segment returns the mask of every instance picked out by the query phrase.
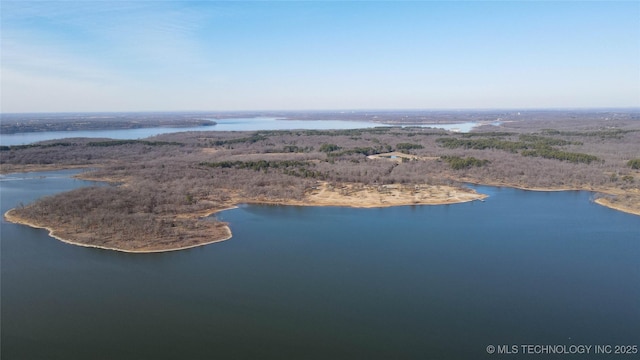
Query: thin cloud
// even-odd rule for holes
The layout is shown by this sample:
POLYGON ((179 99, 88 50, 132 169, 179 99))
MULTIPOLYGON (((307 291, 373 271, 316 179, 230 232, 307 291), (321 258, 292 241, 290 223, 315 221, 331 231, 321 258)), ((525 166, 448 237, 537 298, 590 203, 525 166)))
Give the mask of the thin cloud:
POLYGON ((399 108, 454 107, 638 105, 640 88, 637 78, 638 41, 637 19, 630 15, 639 9, 637 4, 619 2, 614 6, 578 3, 491 3, 491 11, 477 15, 484 5, 471 3, 389 2, 281 2, 275 3, 210 1, 190 2, 168 1, 3 1, 0 21, 2 42, 2 111, 86 110, 179 110, 299 108, 399 108), (598 42, 590 32, 593 22, 607 19, 606 26, 593 30, 598 42), (560 9, 566 17, 551 15, 560 9))

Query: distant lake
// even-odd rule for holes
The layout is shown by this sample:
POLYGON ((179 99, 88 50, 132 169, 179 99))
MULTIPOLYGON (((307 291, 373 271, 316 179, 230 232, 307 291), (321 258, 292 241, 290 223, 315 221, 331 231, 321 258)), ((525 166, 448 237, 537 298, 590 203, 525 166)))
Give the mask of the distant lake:
MULTIPOLYGON (((218 214, 219 219, 230 223, 233 233, 232 240, 184 251, 158 254, 129 254, 72 246, 48 237, 46 231, 1 222, 2 359, 453 359, 550 358, 543 355, 516 356, 486 354, 487 345, 547 344, 552 345, 638 344, 640 331, 640 218, 593 204, 589 192, 535 192, 477 185, 476 190, 491 196, 485 201, 443 206, 412 206, 376 209, 244 205, 218 214)), ((43 172, 0 176, 2 213, 21 202, 92 183, 68 178, 74 171, 43 172)), ((598 355, 592 357, 563 355, 555 358, 632 359, 633 355, 598 355)))
MULTIPOLYGON (((210 119, 218 123, 214 126, 180 127, 164 127, 116 130, 68 131, 33 132, 0 135, 0 144, 7 146, 28 144, 41 141, 76 137, 97 138, 128 139, 140 139, 161 134, 190 131, 247 131, 270 130, 311 129, 323 130, 332 129, 345 129, 368 128, 391 125, 368 122, 333 120, 286 120, 275 118, 237 118, 233 119, 210 119)), ((422 127, 431 127, 449 130, 454 129, 461 132, 467 132, 477 125, 474 121, 465 123, 422 125, 422 127)))

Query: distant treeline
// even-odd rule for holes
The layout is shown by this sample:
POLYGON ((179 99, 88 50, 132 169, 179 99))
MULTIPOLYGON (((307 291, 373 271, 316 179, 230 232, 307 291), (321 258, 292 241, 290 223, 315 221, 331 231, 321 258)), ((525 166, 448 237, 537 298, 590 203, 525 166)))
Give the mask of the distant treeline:
POLYGON ((0 146, 0 151, 4 151, 17 150, 33 148, 41 148, 56 147, 73 146, 78 144, 66 142, 53 142, 55 143, 41 144, 34 144, 18 145, 6 146, 4 145, 0 146))
MULTIPOLYGON (((222 146, 245 143, 251 144, 268 139, 273 136, 277 137, 286 136, 304 136, 308 137, 319 136, 332 136, 330 137, 345 136, 356 137, 365 134, 383 134, 388 133, 392 130, 398 128, 390 127, 375 127, 373 128, 355 129, 333 130, 273 130, 259 131, 247 137, 211 141, 209 145, 216 146, 222 146)), ((322 149, 320 151, 326 151, 326 149, 322 149)))
POLYGON ((483 150, 488 149, 497 149, 512 152, 514 153, 520 150, 529 148, 527 144, 523 142, 516 142, 504 140, 496 138, 467 139, 453 138, 440 138, 435 141, 442 146, 447 148, 454 149, 458 148, 483 150))
POLYGON ((598 157, 592 155, 580 153, 567 152, 558 150, 548 147, 540 147, 533 150, 524 150, 520 153, 524 156, 541 157, 549 159, 553 159, 575 163, 582 163, 589 164, 595 161, 599 161, 598 157))
MULTIPOLYGON (((216 121, 192 118, 176 118, 169 115, 159 115, 144 117, 129 115, 118 117, 113 117, 100 119, 92 117, 73 117, 69 118, 59 117, 42 117, 30 118, 26 114, 24 119, 8 120, 4 118, 0 126, 0 134, 6 134, 56 131, 76 131, 136 129, 141 128, 168 127, 185 127, 208 126, 216 125, 216 121)), ((13 119, 16 115, 10 117, 13 119)))
POLYGON ((22 145, 0 146, 0 151, 18 150, 32 148, 45 148, 73 146, 78 146, 83 145, 91 147, 112 147, 126 145, 140 145, 138 144, 149 146, 163 146, 170 145, 181 146, 185 144, 177 142, 154 141, 136 140, 109 140, 105 141, 99 141, 82 143, 64 142, 42 143, 30 144, 22 145))
POLYGON ((590 131, 562 131, 551 129, 544 129, 540 132, 547 135, 570 136, 578 136, 595 137, 599 137, 603 139, 610 138, 615 138, 620 139, 625 134, 638 131, 639 130, 625 129, 609 129, 590 131))
POLYGON ((410 150, 423 149, 423 145, 411 143, 398 143, 395 147, 389 144, 381 144, 374 147, 356 147, 348 149, 343 149, 339 146, 335 144, 324 143, 320 146, 319 151, 327 153, 328 156, 335 157, 346 155, 359 154, 367 156, 378 154, 385 152, 390 152, 395 150, 406 153, 410 150))
POLYGON ((521 134, 518 141, 513 141, 501 139, 496 137, 482 138, 440 138, 436 140, 443 147, 455 149, 455 148, 474 149, 480 150, 493 149, 502 150, 514 153, 520 152, 522 156, 539 157, 553 159, 575 163, 584 163, 588 164, 600 160, 597 156, 581 153, 563 151, 555 148, 552 146, 583 145, 583 143, 578 141, 571 141, 528 134, 521 134))
POLYGON ((417 149, 422 149, 425 147, 419 144, 407 143, 399 143, 395 146, 397 150, 402 152, 403 151, 417 149))
POLYGON ((177 142, 156 141, 134 140, 107 140, 109 141, 88 142, 86 146, 110 147, 134 144, 134 145, 139 144, 150 146, 165 146, 169 145, 180 146, 184 145, 184 144, 177 142))
POLYGON ((490 163, 489 160, 482 159, 478 159, 474 157, 465 157, 467 158, 456 156, 442 156, 441 159, 448 163, 453 170, 459 170, 471 167, 480 167, 490 163))
POLYGON ((346 155, 351 155, 358 154, 366 156, 378 154, 384 152, 388 152, 392 149, 390 145, 386 146, 388 147, 383 146, 371 147, 357 147, 349 149, 345 149, 326 153, 328 157, 338 157, 346 155))
POLYGON ((236 138, 238 139, 220 140, 212 141, 209 143, 213 146, 221 146, 235 144, 244 143, 248 143, 250 144, 267 139, 267 136, 260 134, 255 134, 248 137, 236 138))
POLYGON ((267 172, 270 170, 280 170, 283 174, 288 175, 305 178, 323 179, 327 176, 321 172, 309 169, 310 167, 314 167, 316 165, 308 161, 284 160, 273 161, 261 160, 256 161, 232 161, 210 162, 203 162, 199 163, 200 166, 204 166, 212 168, 235 169, 250 169, 250 170, 267 172))

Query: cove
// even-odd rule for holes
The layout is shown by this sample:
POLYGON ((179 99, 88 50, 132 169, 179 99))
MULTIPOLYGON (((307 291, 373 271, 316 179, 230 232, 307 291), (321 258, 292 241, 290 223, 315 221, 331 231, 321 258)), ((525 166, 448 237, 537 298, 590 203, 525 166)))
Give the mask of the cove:
MULTIPOLYGON (((490 195, 485 201, 451 205, 400 207, 377 209, 243 205, 216 215, 230 224, 234 238, 224 242, 178 252, 154 254, 128 254, 68 245, 48 237, 46 232, 2 221, 1 235, 2 297, 2 359, 39 359, 197 359, 201 358, 320 359, 470 359, 496 358, 486 352, 487 345, 540 344, 558 345, 635 344, 640 330, 640 218, 594 204, 588 191, 538 192, 475 185, 476 191, 490 195)), ((0 178, 2 211, 50 194, 93 183, 68 178, 74 171, 10 174, 0 178)))

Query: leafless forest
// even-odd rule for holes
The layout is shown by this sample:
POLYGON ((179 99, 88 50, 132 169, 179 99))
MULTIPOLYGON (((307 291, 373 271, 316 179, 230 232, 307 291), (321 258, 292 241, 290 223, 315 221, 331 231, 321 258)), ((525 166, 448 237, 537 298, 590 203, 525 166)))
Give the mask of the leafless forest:
POLYGON ((95 169, 85 177, 112 181, 112 186, 85 188, 43 199, 15 210, 16 215, 39 224, 56 224, 67 229, 80 229, 87 242, 105 244, 131 242, 130 248, 136 248, 135 240, 149 237, 178 239, 186 236, 179 229, 200 230, 218 226, 214 220, 207 223, 187 214, 204 214, 241 201, 301 199, 321 181, 332 184, 355 183, 371 185, 398 184, 441 184, 458 185, 463 182, 547 189, 585 189, 599 191, 615 202, 640 211, 640 121, 637 112, 607 117, 593 115, 567 114, 560 118, 546 114, 524 120, 505 120, 498 126, 482 126, 470 133, 462 134, 420 127, 386 127, 352 130, 299 130, 243 132, 187 132, 162 135, 143 140, 67 139, 22 146, 1 147, 2 172, 21 171, 37 166, 71 167, 82 166, 95 169), (407 157, 384 156, 392 151, 412 155, 407 157))
POLYGON ((205 120, 206 114, 202 113, 192 114, 150 113, 95 113, 90 115, 84 114, 64 114, 56 113, 48 114, 2 114, 2 121, 0 125, 0 134, 7 134, 52 131, 95 130, 120 129, 128 129, 158 127, 182 127, 211 126, 215 125, 215 121, 205 120))

